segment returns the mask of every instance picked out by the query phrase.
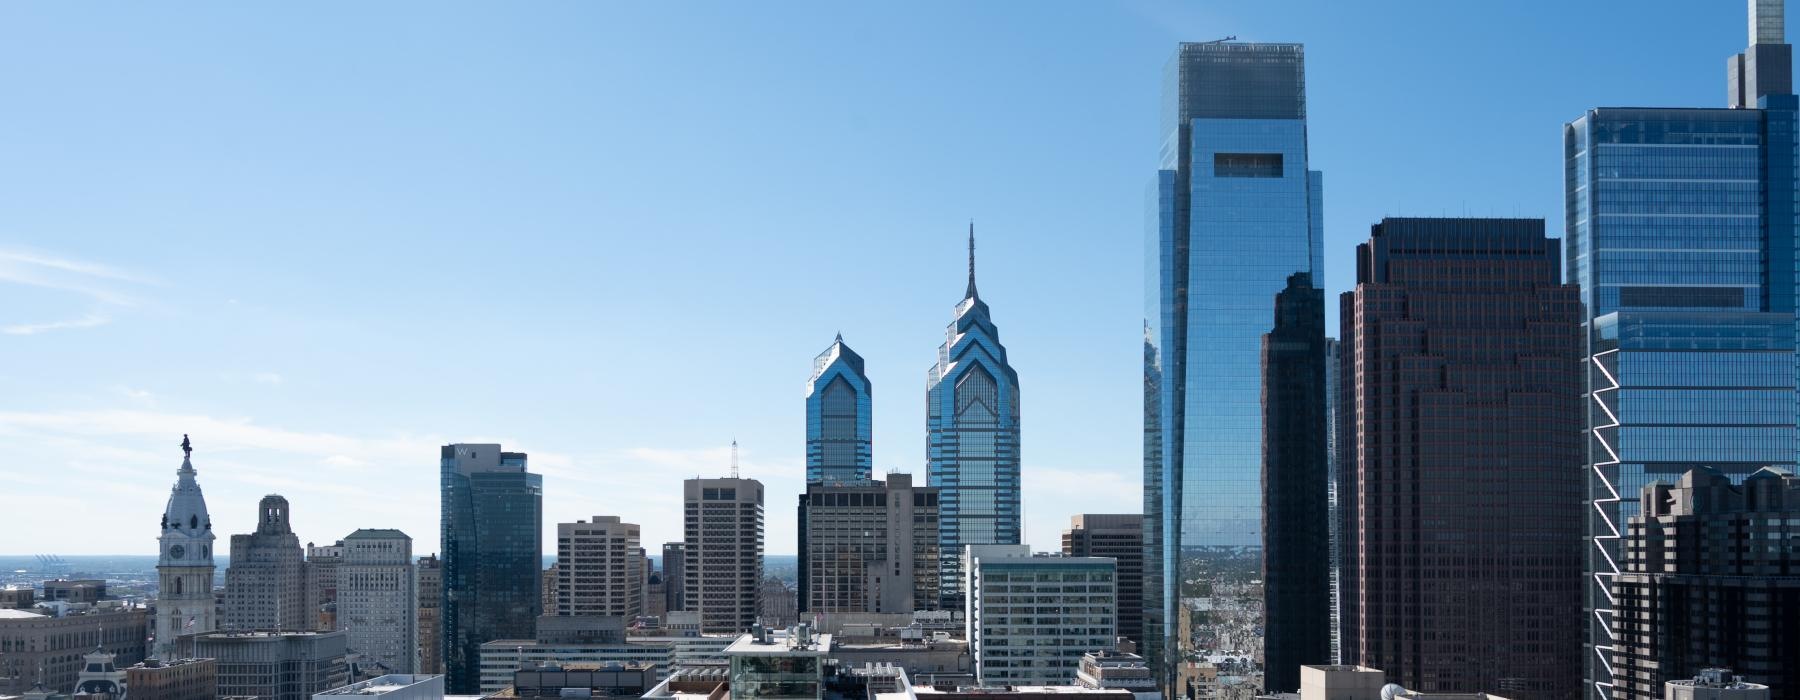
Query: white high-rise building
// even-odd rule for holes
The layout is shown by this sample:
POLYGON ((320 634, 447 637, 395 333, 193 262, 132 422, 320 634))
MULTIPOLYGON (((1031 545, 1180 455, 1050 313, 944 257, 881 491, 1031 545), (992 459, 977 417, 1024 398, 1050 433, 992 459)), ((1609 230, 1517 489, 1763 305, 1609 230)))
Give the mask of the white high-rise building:
POLYGON ((595 516, 591 520, 558 524, 555 613, 560 616, 583 615, 622 617, 628 620, 642 613, 642 562, 639 557, 640 528, 638 524, 624 523, 616 516, 595 516))
POLYGON ((343 538, 343 561, 337 568, 337 627, 347 631, 350 650, 361 655, 364 668, 376 663, 386 673, 412 674, 419 666, 417 578, 412 556, 412 539, 401 531, 390 529, 360 529, 343 538))
POLYGON ((1115 650, 1117 637, 1117 596, 1116 563, 1113 558, 1033 555, 1027 545, 966 545, 962 565, 968 574, 964 596, 966 608, 965 624, 978 682, 983 685, 1067 684, 1074 680, 1084 653, 1115 650))
POLYGON ((183 442, 184 459, 162 518, 158 570, 160 587, 157 600, 153 657, 172 661, 180 656, 176 643, 178 637, 214 631, 217 627, 216 605, 212 589, 215 567, 211 548, 215 539, 203 495, 196 479, 196 472, 191 463, 191 445, 185 434, 183 442))

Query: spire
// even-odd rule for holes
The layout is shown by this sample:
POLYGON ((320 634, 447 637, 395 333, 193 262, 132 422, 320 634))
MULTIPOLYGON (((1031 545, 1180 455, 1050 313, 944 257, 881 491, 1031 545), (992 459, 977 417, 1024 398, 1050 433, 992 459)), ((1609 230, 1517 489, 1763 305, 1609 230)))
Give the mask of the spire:
POLYGON ((731 446, 732 451, 731 456, 730 478, 736 479, 740 477, 738 457, 738 444, 734 437, 731 446))
POLYGON ((968 240, 969 252, 969 277, 966 291, 965 298, 978 298, 975 280, 975 261, 974 252, 975 248, 973 226, 973 221, 971 220, 969 226, 968 240))
POLYGON ((834 342, 840 344, 843 342, 841 331, 837 331, 834 342))

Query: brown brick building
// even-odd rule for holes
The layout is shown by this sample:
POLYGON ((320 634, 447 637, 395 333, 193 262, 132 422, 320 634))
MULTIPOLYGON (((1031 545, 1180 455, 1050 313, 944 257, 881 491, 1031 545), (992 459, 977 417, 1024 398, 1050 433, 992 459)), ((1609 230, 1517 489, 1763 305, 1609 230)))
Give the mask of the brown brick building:
POLYGON ((186 659, 167 662, 162 662, 152 659, 126 669, 126 687, 132 700, 214 700, 218 697, 217 688, 217 663, 211 659, 186 659))
POLYGON ((1420 692, 1492 692, 1528 700, 1574 700, 1581 680, 1582 374, 1581 306, 1576 286, 1561 283, 1559 242, 1545 237, 1542 219, 1384 219, 1357 252, 1357 287, 1341 297, 1343 363, 1340 379, 1340 507, 1344 509, 1343 662, 1384 669, 1391 681, 1420 692))

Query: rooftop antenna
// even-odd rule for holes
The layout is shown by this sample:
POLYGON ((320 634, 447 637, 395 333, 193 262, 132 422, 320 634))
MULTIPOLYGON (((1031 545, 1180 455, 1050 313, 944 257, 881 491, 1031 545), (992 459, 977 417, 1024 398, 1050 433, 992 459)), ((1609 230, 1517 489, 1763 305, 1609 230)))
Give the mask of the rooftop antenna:
POLYGON ((732 451, 731 455, 730 478, 735 479, 740 478, 739 462, 738 457, 738 444, 734 437, 731 446, 732 451))
POLYGON ((1202 42, 1196 42, 1200 45, 1205 45, 1218 44, 1236 40, 1237 38, 1234 34, 1220 39, 1202 42))

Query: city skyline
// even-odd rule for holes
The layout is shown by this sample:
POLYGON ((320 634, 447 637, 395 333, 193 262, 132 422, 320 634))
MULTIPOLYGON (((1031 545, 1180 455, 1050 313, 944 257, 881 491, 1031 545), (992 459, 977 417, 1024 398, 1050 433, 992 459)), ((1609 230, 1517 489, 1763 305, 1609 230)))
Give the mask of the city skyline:
MULTIPOLYGON (((1144 147, 1154 130, 1157 72, 1173 42, 1225 35, 1308 44, 1312 160, 1333 175, 1323 282, 1329 294, 1344 290, 1349 245, 1377 202, 1403 196, 1393 213, 1434 214, 1447 207, 1560 220, 1561 196, 1553 173, 1559 124, 1593 105, 1615 104, 1717 105, 1717 59, 1741 48, 1742 21, 1731 12, 1706 13, 1669 28, 1632 17, 1573 53, 1654 45, 1678 47, 1604 65, 1622 81, 1658 72, 1666 81, 1556 93, 1479 142, 1441 150, 1515 165, 1484 176, 1515 181, 1487 196, 1476 179, 1435 197, 1427 174, 1385 179, 1368 151, 1407 131, 1391 124, 1353 145, 1350 89, 1386 90, 1346 72, 1383 64, 1353 55, 1354 26, 1322 34, 1334 11, 1284 24, 1263 10, 1229 7, 1212 16, 1169 19, 1170 8, 1142 5, 1102 16, 1100 46, 1148 43, 1088 69, 1068 58, 1028 77, 1120 82, 1098 119, 1115 129, 1072 157, 1035 163, 1053 173, 1097 162, 1102 205, 1047 206, 1067 188, 1044 175, 993 193, 974 186, 1050 129, 1089 134, 1071 114, 1003 136, 991 124, 1019 115, 982 101, 947 110, 1014 64, 996 50, 954 55, 987 67, 932 94, 919 116, 980 118, 963 137, 900 169, 911 188, 892 197, 890 223, 813 214, 790 220, 758 210, 760 226, 748 232, 685 215, 657 222, 634 209, 587 240, 555 240, 603 211, 524 215, 533 199, 511 188, 469 228, 452 225, 426 201, 472 184, 434 180, 412 195, 398 179, 354 182, 397 199, 373 203, 319 177, 359 163, 323 165, 273 143, 285 133, 331 136, 366 102, 340 104, 307 130, 293 123, 225 134, 270 151, 274 165, 253 165, 178 125, 179 105, 219 86, 258 96, 249 69, 222 68, 150 102, 149 121, 179 134, 128 147, 119 131, 70 153, 93 177, 72 188, 56 150, 76 147, 81 126, 23 130, 57 148, 2 136, 21 156, 3 181, 35 206, 5 205, 12 229, 0 232, 0 291, 26 302, 0 316, 0 435, 24 465, 19 482, 40 492, 17 517, 44 520, 83 503, 64 475, 127 503, 116 515, 53 544, 0 534, 0 553, 151 553, 154 542, 137 523, 154 522, 173 469, 172 436, 191 432, 219 533, 252 532, 250 504, 273 491, 294 504, 300 541, 331 542, 359 526, 397 527, 419 538, 416 554, 431 553, 436 511, 431 451, 444 444, 497 442, 530 454, 545 478, 545 524, 609 512, 643 524, 645 545, 680 540, 676 481, 725 475, 731 438, 744 442, 744 476, 764 480, 772 494, 798 494, 804 454, 800 387, 819 344, 841 329, 884 389, 875 427, 875 472, 925 473, 921 382, 961 273, 961 225, 972 215, 981 227, 983 293, 1000 312, 1014 360, 1032 388, 1023 474, 1027 542, 1049 551, 1071 513, 1136 511, 1140 453, 1136 356, 1144 147), (782 278, 790 268, 774 259, 811 249, 850 225, 882 264, 824 280, 850 293, 819 304, 782 278), (250 201, 213 218, 185 212, 202 202, 144 179, 192 151, 208 166, 236 165, 258 189, 277 185, 290 165, 311 163, 280 197, 244 190, 192 164, 165 177, 187 188, 213 185, 250 201), (613 374, 662 374, 725 388, 717 405, 676 402, 613 374), (442 250, 517 223, 530 252, 442 250), (951 153, 978 166, 935 189, 913 185, 951 153), (318 243, 262 245, 219 240, 226 230, 287 238, 322 230, 318 243), (806 230, 753 251, 732 241, 778 223, 806 230), (591 287, 570 281, 586 268, 550 257, 597 263, 619 279, 591 287), (654 286, 624 268, 679 259, 654 286), (610 250, 639 227, 669 241, 610 250), (617 297, 621 304, 587 307, 561 301, 582 294, 617 297), (385 496, 360 500, 355 483, 373 479, 385 496), (43 194, 60 186, 111 205, 43 194), (326 212, 283 225, 307 201, 326 212), (710 338, 718 349, 660 354, 710 338), (369 523, 345 518, 378 505, 386 511, 369 523), (1069 317, 1091 318, 1099 326, 1070 331, 1069 317), (568 375, 555 383, 523 363, 568 375), (383 242, 369 226, 406 234, 383 242), (1125 156, 1092 159, 1116 143, 1125 156)), ((95 98, 49 91, 56 79, 106 92, 87 62, 10 85, 71 110, 95 98)), ((13 8, 15 26, 39 12, 52 30, 0 52, 31 51, 38 41, 94 41, 119 18, 85 29, 60 26, 52 8, 13 8)), ((126 41, 125 49, 165 49, 244 17, 227 16, 126 41)), ((301 47, 281 42, 255 53, 274 79, 303 82, 323 74, 291 65, 301 47)), ((526 178, 537 187, 616 185, 558 161, 526 178)), ((1074 7, 1034 39, 1005 45, 1042 53, 1097 10, 1074 7)), ((254 122, 279 109, 252 99, 217 117, 190 115, 195 126, 254 122)), ((767 541, 778 554, 794 541, 791 515, 772 508, 767 541)), ((529 139, 465 154, 503 167, 519 165, 506 150, 546 145, 529 139)), ((845 119, 882 134, 905 131, 893 118, 856 110, 845 119)), ((360 163, 387 175, 427 139, 360 163)), ((963 9, 972 23, 949 32, 993 32, 995 10, 963 9)), ((154 52, 175 72, 212 57, 207 53, 154 52)), ((1507 45, 1565 36, 1545 27, 1508 36, 1507 45)), ((1393 160, 1411 168, 1433 162, 1416 147, 1393 160)), ((1489 76, 1515 89, 1534 72, 1489 76)), ((803 203, 784 190, 757 189, 774 200, 803 203)), ((1433 12, 1417 9, 1410 28, 1430 26, 1433 12)), ((353 82, 372 101, 384 83, 353 82)), ((1498 30, 1516 10, 1490 8, 1498 30)), ((445 95, 423 87, 420 111, 445 95)), ((390 58, 359 36, 361 55, 390 58)), ((451 36, 485 36, 451 21, 451 36)), ((527 55, 488 68, 531 66, 527 55)), ((254 25, 240 41, 271 38, 254 25)), ((494 80, 479 87, 515 99, 494 80)), ((817 163, 785 160, 778 171, 817 163)))

